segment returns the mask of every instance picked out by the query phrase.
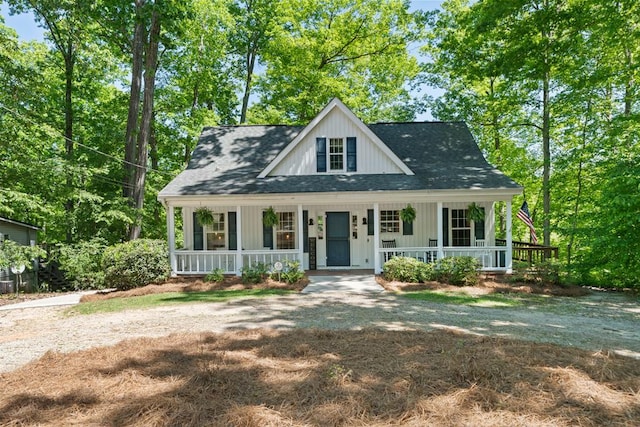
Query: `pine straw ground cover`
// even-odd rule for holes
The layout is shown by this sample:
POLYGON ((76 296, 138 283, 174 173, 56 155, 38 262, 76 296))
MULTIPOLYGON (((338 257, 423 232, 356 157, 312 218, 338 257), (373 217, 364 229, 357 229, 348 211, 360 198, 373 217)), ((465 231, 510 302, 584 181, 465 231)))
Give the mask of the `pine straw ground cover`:
POLYGON ((460 293, 461 292, 476 296, 492 294, 529 294, 555 296, 562 296, 575 297, 588 295, 591 292, 586 288, 574 285, 569 285, 563 286, 550 284, 510 282, 508 278, 498 275, 482 275, 477 286, 455 286, 434 281, 423 283, 409 283, 393 281, 387 281, 381 276, 376 277, 377 282, 386 290, 392 292, 412 292, 426 290, 432 291, 460 293))
POLYGON ((221 282, 204 282, 201 277, 182 277, 172 278, 163 283, 149 285, 124 291, 107 291, 94 294, 85 295, 81 298, 81 302, 97 301, 116 298, 122 298, 172 292, 199 292, 229 290, 270 289, 300 291, 310 282, 305 278, 293 284, 289 284, 269 279, 262 283, 254 284, 243 284, 240 277, 232 276, 228 276, 221 282))
POLYGON ((10 373, 0 375, 0 425, 198 426, 209 425, 247 426, 463 426, 633 426, 640 420, 640 363, 623 357, 557 346, 441 332, 398 331, 389 333, 377 330, 349 331, 300 330, 283 331, 260 329, 218 334, 174 335, 162 338, 129 340, 112 347, 97 348, 70 354, 49 352, 39 360, 10 373))

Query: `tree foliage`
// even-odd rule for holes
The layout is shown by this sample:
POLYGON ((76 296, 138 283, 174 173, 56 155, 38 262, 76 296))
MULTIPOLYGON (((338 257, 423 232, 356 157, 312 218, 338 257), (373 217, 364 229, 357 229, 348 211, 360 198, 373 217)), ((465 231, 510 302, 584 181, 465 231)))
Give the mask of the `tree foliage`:
MULTIPOLYGON (((558 245, 564 254, 565 260, 580 280, 602 284, 637 285, 637 268, 640 258, 632 242, 638 209, 632 195, 637 193, 637 159, 640 149, 638 127, 638 66, 640 33, 637 2, 625 1, 618 2, 535 0, 508 3, 497 1, 472 2, 453 0, 444 3, 443 10, 432 23, 431 41, 423 49, 434 61, 425 68, 427 82, 445 90, 444 96, 432 101, 434 116, 467 121, 489 158, 525 187, 525 196, 532 207, 535 223, 543 229, 545 243, 558 245)), ((515 223, 515 237, 527 234, 524 225, 515 223)))

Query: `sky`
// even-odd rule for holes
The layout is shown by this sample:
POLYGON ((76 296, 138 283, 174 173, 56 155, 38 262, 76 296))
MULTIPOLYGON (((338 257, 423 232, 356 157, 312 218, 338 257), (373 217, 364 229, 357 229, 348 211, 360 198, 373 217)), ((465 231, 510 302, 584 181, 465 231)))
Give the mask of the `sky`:
MULTIPOLYGON (((5 25, 14 29, 17 33, 19 38, 24 41, 44 41, 44 30, 37 25, 31 13, 15 15, 10 15, 8 5, 0 0, 0 14, 4 20, 5 25)), ((410 10, 435 10, 440 8, 443 0, 410 0, 410 10)), ((420 93, 416 92, 414 94, 415 97, 420 96, 425 93, 434 96, 440 95, 442 91, 427 88, 420 93)), ((418 116, 416 121, 433 120, 431 113, 427 112, 418 116)))

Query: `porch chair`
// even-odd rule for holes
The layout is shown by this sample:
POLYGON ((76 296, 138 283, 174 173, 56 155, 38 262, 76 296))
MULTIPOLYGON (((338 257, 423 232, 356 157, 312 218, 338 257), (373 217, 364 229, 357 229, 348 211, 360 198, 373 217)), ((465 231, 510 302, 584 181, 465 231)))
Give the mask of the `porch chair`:
MULTIPOLYGON (((394 239, 390 240, 382 240, 382 248, 386 249, 389 248, 396 248, 396 241, 397 240, 394 239)), ((386 262, 391 258, 395 256, 397 254, 390 252, 385 252, 384 255, 384 262, 386 262)))
MULTIPOLYGON (((434 253, 430 250, 426 252, 426 256, 427 258, 426 262, 429 263, 436 261, 437 256, 433 254, 434 253)), ((438 245, 438 240, 436 239, 429 238, 428 245, 430 247, 437 247, 438 245)))

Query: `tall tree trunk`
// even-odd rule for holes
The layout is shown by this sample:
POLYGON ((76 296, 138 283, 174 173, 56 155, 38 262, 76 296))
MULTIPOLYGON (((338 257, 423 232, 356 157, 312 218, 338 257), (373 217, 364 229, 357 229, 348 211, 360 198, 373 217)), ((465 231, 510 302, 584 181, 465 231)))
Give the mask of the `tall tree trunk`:
POLYGON ((145 4, 145 0, 136 0, 136 18, 134 32, 134 36, 132 42, 132 63, 131 82, 128 114, 125 139, 124 175, 123 182, 123 196, 130 199, 131 206, 134 206, 133 195, 133 189, 136 169, 135 165, 136 161, 136 145, 138 124, 141 92, 144 54, 144 42, 146 38, 146 32, 142 10, 145 4))
POLYGON ((248 107, 252 84, 252 78, 255 66, 255 62, 257 53, 257 43, 250 42, 246 57, 246 65, 247 69, 245 81, 245 86, 241 111, 240 124, 246 123, 246 119, 248 107))
MULTIPOLYGON (((151 122, 151 126, 149 144, 150 150, 149 155, 151 163, 151 170, 159 170, 159 164, 158 143, 156 135, 155 120, 155 110, 153 113, 153 117, 151 122)), ((160 204, 157 200, 154 204, 153 214, 154 212, 154 220, 156 224, 160 224, 160 204)))
MULTIPOLYGON (((543 108, 542 117, 543 160, 543 183, 542 187, 543 195, 543 242, 545 246, 550 246, 550 213, 551 203, 550 180, 551 159, 550 148, 550 90, 551 70, 550 59, 551 31, 549 22, 545 20, 541 33, 545 46, 543 54, 543 65, 542 86, 543 84, 542 103, 543 108)), ((544 1, 544 9, 547 10, 552 6, 546 1, 544 1)))
POLYGON ((550 184, 550 169, 551 165, 550 144, 550 75, 549 71, 545 71, 543 82, 543 121, 542 125, 543 151, 543 240, 544 245, 550 246, 550 207, 551 203, 550 184))
POLYGON ((579 159, 577 178, 577 185, 576 196, 572 221, 572 226, 569 238, 569 242, 567 245, 567 265, 570 266, 572 259, 572 254, 576 231, 578 226, 578 218, 580 206, 583 183, 582 177, 584 161, 583 162, 583 157, 587 144, 587 133, 588 123, 591 113, 591 99, 588 99, 587 108, 585 114, 582 132, 582 149, 578 151, 579 159))
MULTIPOLYGON (((63 53, 65 64, 65 129, 64 133, 65 139, 66 159, 69 165, 67 169, 66 184, 69 194, 73 194, 73 169, 72 165, 74 158, 73 125, 73 107, 72 103, 73 81, 75 58, 73 40, 69 35, 66 45, 66 49, 63 53)), ((70 195, 69 197, 65 202, 65 211, 67 220, 66 239, 67 243, 71 243, 73 240, 74 219, 73 221, 74 202, 70 195)))
POLYGON ((629 76, 625 82, 624 105, 624 113, 625 117, 629 117, 631 115, 632 109, 633 96, 632 96, 634 80, 631 71, 633 68, 633 56, 631 50, 627 47, 625 50, 625 55, 626 65, 628 70, 629 76))
POLYGON ((151 123, 153 119, 153 112, 155 81, 155 77, 157 69, 160 28, 160 21, 161 17, 158 7, 154 7, 152 14, 151 24, 149 32, 149 42, 146 51, 144 77, 144 87, 143 108, 140 129, 138 136, 137 158, 133 194, 134 206, 137 212, 137 218, 131 229, 129 237, 132 241, 140 236, 142 225, 142 211, 144 204, 144 199, 146 176, 149 138, 151 131, 151 123))

